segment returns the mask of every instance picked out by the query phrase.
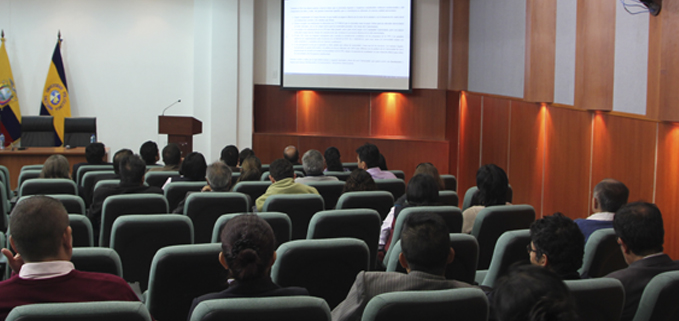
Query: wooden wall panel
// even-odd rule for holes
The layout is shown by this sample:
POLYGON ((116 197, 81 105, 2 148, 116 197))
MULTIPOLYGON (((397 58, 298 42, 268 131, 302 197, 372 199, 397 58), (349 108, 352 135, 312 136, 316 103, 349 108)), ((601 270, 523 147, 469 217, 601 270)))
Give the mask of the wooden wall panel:
POLYGON ((459 122, 459 110, 461 93, 457 91, 449 91, 447 94, 447 113, 446 134, 446 138, 449 143, 449 173, 457 176, 458 156, 458 152, 459 122))
POLYGON ((511 106, 510 143, 508 177, 513 189, 513 204, 529 204, 535 208, 537 217, 541 217, 542 209, 542 183, 545 127, 544 118, 545 109, 541 110, 537 104, 512 101, 511 106))
POLYGON ((370 136, 376 137, 393 136, 411 139, 429 139, 444 140, 446 129, 446 92, 442 90, 435 90, 415 89, 411 94, 389 93, 372 94, 371 113, 371 131, 370 136))
POLYGON ((655 202, 663 215, 664 226, 665 230, 665 252, 670 255, 673 259, 679 259, 679 214, 676 209, 679 209, 679 165, 679 152, 679 126, 675 124, 662 123, 659 127, 658 157, 656 173, 657 177, 655 202))
POLYGON ((502 168, 506 171, 508 168, 509 131, 510 111, 510 101, 506 99, 488 97, 484 97, 483 102, 483 118, 482 116, 483 128, 481 150, 481 164, 487 164, 492 163, 502 168))
POLYGON ((661 120, 672 121, 679 121, 679 110, 676 106, 679 101, 679 91, 676 90, 679 85, 679 54, 679 42, 677 42, 677 35, 679 32, 679 1, 675 0, 666 0, 662 2, 663 7, 660 15, 651 19, 660 19, 662 24, 661 52, 660 71, 659 111, 661 120))
POLYGON ((468 72, 469 50, 469 24, 470 0, 452 0, 452 17, 449 64, 449 77, 448 90, 466 90, 468 87, 468 72))
POLYGON ((481 135, 480 131, 481 119, 481 112, 482 96, 463 92, 460 97, 460 138, 458 168, 459 168, 457 177, 458 183, 458 191, 462 196, 468 188, 476 185, 476 173, 480 165, 480 143, 481 135))
POLYGON ((297 95, 298 109, 297 113, 298 133, 332 135, 365 136, 369 136, 370 118, 370 94, 365 92, 330 92, 300 91, 297 95))
MULTIPOLYGON (((253 144, 252 149, 263 164, 269 164, 276 159, 283 158, 283 152, 285 147, 292 145, 299 147, 299 141, 297 136, 291 135, 260 133, 255 133, 253 136, 253 144)), ((300 150, 300 158, 303 152, 300 150)))
POLYGON ((556 38, 556 15, 557 1, 533 0, 526 0, 526 44, 525 67, 524 90, 524 100, 534 102, 554 102, 555 66, 556 38))
POLYGON ((254 131, 262 133, 287 133, 296 132, 297 128, 297 121, 296 117, 297 111, 297 99, 295 91, 280 90, 279 86, 254 85, 254 131))

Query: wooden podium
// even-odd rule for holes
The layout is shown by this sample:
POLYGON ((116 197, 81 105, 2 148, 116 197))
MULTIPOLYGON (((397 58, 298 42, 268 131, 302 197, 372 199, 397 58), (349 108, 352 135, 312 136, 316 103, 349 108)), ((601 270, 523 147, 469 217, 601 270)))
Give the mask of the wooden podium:
POLYGON ((182 157, 184 157, 193 151, 193 135, 202 133, 202 122, 192 117, 172 116, 159 116, 158 121, 159 134, 168 134, 168 143, 176 143, 180 148, 182 152, 182 157))

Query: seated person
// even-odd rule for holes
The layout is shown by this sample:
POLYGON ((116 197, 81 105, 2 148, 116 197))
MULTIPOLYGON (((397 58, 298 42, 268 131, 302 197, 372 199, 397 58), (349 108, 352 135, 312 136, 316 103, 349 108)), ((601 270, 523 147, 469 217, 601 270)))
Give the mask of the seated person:
POLYGON ((356 151, 358 164, 358 168, 366 170, 375 180, 380 179, 393 179, 397 178, 393 173, 386 171, 381 170, 379 166, 380 164, 380 154, 379 150, 376 145, 367 143, 360 147, 356 151))
POLYGON ((154 167, 149 169, 149 171, 179 171, 180 167, 180 164, 182 160, 181 156, 182 152, 178 145, 174 143, 170 143, 162 149, 162 155, 164 166, 162 167, 154 167))
POLYGON ((299 162, 299 153, 296 147, 292 145, 285 147, 283 157, 290 162, 293 166, 296 165, 301 165, 299 162))
POLYGON ((276 259, 275 244, 275 237, 272 229, 267 222, 255 214, 243 214, 230 219, 222 229, 220 236, 222 250, 219 255, 219 261, 229 272, 233 279, 226 290, 218 293, 206 294, 194 299, 189 314, 189 319, 196 306, 202 301, 214 299, 223 299, 245 297, 263 297, 309 295, 306 289, 299 287, 290 287, 282 288, 271 281, 270 270, 276 259))
POLYGON ((8 249, 2 249, 2 253, 7 257, 8 265, 16 274, 7 280, 0 282, 0 320, 4 320, 14 307, 34 303, 104 301, 138 301, 137 296, 126 282, 121 278, 110 274, 83 272, 74 269, 74 265, 70 261, 72 253, 72 232, 66 210, 59 200, 45 196, 36 196, 20 201, 11 213, 9 225, 11 229, 9 242, 16 253, 15 257, 8 249))
POLYGON ((585 236, 585 243, 591 234, 598 229, 609 228, 613 228, 613 221, 615 213, 620 207, 627 203, 629 191, 623 183, 613 179, 604 179, 596 185, 593 192, 592 205, 592 209, 594 213, 585 219, 576 219, 575 221, 585 236))
POLYGON ((205 181, 207 165, 206 161, 204 157, 201 153, 197 152, 190 152, 181 163, 181 167, 179 171, 180 175, 176 176, 169 177, 165 183, 162 188, 164 190, 167 185, 172 182, 189 181, 205 181))
POLYGON ((88 184, 83 184, 81 192, 81 196, 85 200, 86 206, 90 206, 92 202, 94 190, 96 183, 102 180, 120 179, 120 168, 119 170, 120 161, 124 158, 133 155, 133 152, 129 149, 121 149, 114 154, 113 159, 113 174, 100 175, 98 176, 88 184))
POLYGON ((374 180, 370 174, 366 171, 362 169, 354 169, 351 173, 347 179, 343 188, 342 193, 348 192, 359 191, 377 191, 378 189, 376 184, 374 180))
POLYGON ((488 206, 503 205, 510 204, 506 202, 508 187, 508 179, 505 171, 501 168, 493 164, 489 164, 481 166, 477 172, 476 180, 478 191, 477 197, 481 205, 472 206, 463 211, 463 223, 462 232, 468 234, 472 232, 473 227, 476 217, 481 210, 488 206))
POLYGON ((407 274, 396 272, 359 272, 353 285, 345 300, 338 305, 331 313, 333 321, 356 321, 360 320, 367 303, 374 297, 380 294, 401 291, 428 290, 438 290, 471 287, 468 283, 445 279, 446 266, 454 260, 455 252, 450 246, 450 242, 447 225, 439 215, 431 213, 422 213, 417 215, 411 215, 406 219, 401 238, 402 251, 399 255, 399 263, 407 269, 407 274))
POLYGON ((86 162, 77 163, 73 165, 72 171, 72 175, 75 180, 77 177, 77 172, 80 166, 85 165, 102 165, 109 164, 104 160, 105 154, 106 156, 105 146, 103 143, 95 142, 87 145, 85 149, 85 154, 86 162))
POLYGON ((324 153, 324 157, 326 164, 326 169, 323 171, 340 171, 340 172, 344 171, 348 172, 350 169, 343 167, 341 160, 341 156, 339 150, 335 147, 330 146, 326 149, 324 153))
POLYGON ((70 165, 67 158, 64 156, 59 154, 55 154, 48 157, 44 164, 41 172, 38 178, 60 178, 71 179, 69 172, 70 165))
POLYGON ((620 321, 627 321, 632 320, 637 310, 643 291, 652 278, 661 273, 669 271, 679 270, 679 261, 674 261, 667 255, 663 253, 664 233, 663 219, 660 211, 654 204, 642 202, 635 202, 623 206, 616 212, 613 224, 625 261, 629 264, 627 268, 610 273, 606 277, 617 279, 621 281, 625 290, 625 303, 620 321))
POLYGON ((236 146, 232 145, 228 145, 222 149, 220 156, 220 161, 224 162, 230 168, 232 172, 238 172, 241 170, 238 166, 239 160, 239 152, 236 146))
POLYGON ((322 154, 317 150, 311 149, 304 154, 302 158, 303 166, 306 177, 295 178, 295 182, 305 184, 309 182, 328 181, 338 181, 338 178, 334 176, 324 176, 323 171, 325 164, 322 154))
POLYGON ((149 140, 142 144, 140 148, 139 155, 145 162, 147 166, 154 165, 160 160, 159 154, 158 145, 154 142, 149 140))
POLYGON ((251 156, 255 156, 255 154, 253 150, 249 148, 244 148, 239 154, 239 161, 238 166, 241 167, 242 167, 242 165, 245 160, 246 159, 251 156))
MULTIPOLYGON (((228 165, 220 161, 214 163, 207 167, 206 174, 207 185, 202 188, 201 192, 228 192, 231 188, 231 181, 232 173, 228 165)), ((189 195, 195 192, 188 192, 186 196, 173 211, 173 213, 180 214, 184 214, 184 205, 189 195)))
POLYGON ((256 205, 257 211, 262 211, 264 204, 269 196, 283 194, 319 194, 315 188, 302 184, 293 182, 296 176, 294 173, 293 166, 289 161, 283 159, 278 159, 270 164, 270 173, 269 178, 273 184, 267 188, 266 192, 256 200, 256 205))
POLYGON ((244 160, 240 170, 241 173, 236 182, 236 183, 244 181, 260 181, 262 173, 262 167, 261 162, 258 157, 253 155, 244 160))
POLYGON ((530 227, 531 242, 527 248, 530 256, 530 260, 532 264, 548 268, 554 272, 564 280, 570 280, 581 279, 578 270, 582 265, 584 252, 584 237, 577 225, 569 218, 558 212, 551 216, 546 216, 532 223, 530 227))

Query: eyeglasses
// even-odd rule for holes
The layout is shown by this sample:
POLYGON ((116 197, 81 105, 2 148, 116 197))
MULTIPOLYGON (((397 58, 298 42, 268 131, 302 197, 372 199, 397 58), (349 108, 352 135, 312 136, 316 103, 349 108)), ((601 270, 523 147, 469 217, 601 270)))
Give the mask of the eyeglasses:
POLYGON ((537 251, 532 249, 534 248, 531 247, 531 244, 528 244, 526 247, 527 253, 530 255, 531 252, 536 252, 537 254, 537 251))

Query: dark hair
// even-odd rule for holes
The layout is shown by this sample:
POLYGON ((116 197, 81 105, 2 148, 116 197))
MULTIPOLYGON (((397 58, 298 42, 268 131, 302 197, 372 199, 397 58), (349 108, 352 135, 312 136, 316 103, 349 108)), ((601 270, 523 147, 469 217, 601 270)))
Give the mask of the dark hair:
POLYGON ((146 165, 154 165, 157 161, 156 157, 157 157, 159 152, 157 144, 154 142, 149 140, 142 144, 140 148, 139 154, 144 161, 145 161, 146 165))
POLYGON ((288 146, 284 149, 283 158, 287 160, 292 163, 298 163, 299 159, 299 153, 298 149, 294 146, 290 145, 291 146, 288 146), (294 152, 290 154, 290 153, 286 152, 290 149, 294 149, 294 152))
POLYGON ((134 154, 131 149, 121 149, 114 154, 113 161, 114 173, 120 175, 120 163, 123 158, 130 156, 134 154))
POLYGON ((17 203, 10 216, 9 226, 11 230, 9 233, 14 241, 16 249, 22 256, 26 262, 37 262, 57 255, 61 244, 61 239, 63 234, 69 226, 69 221, 67 212, 61 202, 51 197, 45 196, 32 196, 17 203))
POLYGON ((436 181, 439 187, 439 190, 444 190, 445 186, 443 182, 437 169, 432 163, 426 162, 427 163, 422 163, 418 164, 415 171, 413 175, 424 174, 432 176, 436 181))
POLYGON ((244 160, 251 156, 255 156, 255 154, 253 150, 249 148, 246 148, 242 150, 241 151, 239 154, 239 163, 242 167, 244 160))
POLYGON ((426 272, 433 274, 440 275, 444 273, 451 246, 448 227, 439 215, 432 213, 413 213, 406 218, 404 224, 401 236, 401 241, 402 251, 411 269, 426 272))
POLYGON ((120 159, 120 175, 121 183, 126 184, 134 184, 141 185, 146 171, 146 165, 142 159, 137 155, 129 155, 120 159))
POLYGON ((477 196, 480 204, 484 206, 503 205, 507 202, 508 179, 506 174, 503 169, 494 164, 488 164, 480 167, 477 173, 476 180, 478 189, 479 189, 477 196))
POLYGON ((244 161, 241 165, 241 170, 240 175, 237 182, 246 181, 260 181, 262 172, 261 167, 262 169, 261 162, 256 156, 250 156, 244 160, 244 161))
POLYGON ((606 212, 615 212, 628 201, 629 191, 627 187, 621 182, 613 179, 604 179, 595 186, 593 193, 598 202, 601 209, 606 212))
POLYGON ((197 152, 191 152, 186 156, 181 165, 180 174, 189 179, 193 181, 204 181, 206 176, 207 163, 204 157, 201 153, 197 152))
POLYGON ((277 159, 270 164, 270 174, 276 182, 277 181, 287 178, 294 178, 294 170, 292 164, 288 160, 284 159, 277 159))
POLYGON ((373 168, 379 166, 380 152, 376 145, 368 143, 366 143, 355 150, 360 161, 365 162, 368 168, 373 168))
POLYGON ((576 273, 578 269, 582 266, 585 242, 583 234, 576 223, 562 214, 557 212, 551 216, 546 216, 532 223, 530 227, 530 234, 532 242, 535 247, 536 257, 540 257, 544 254, 548 259, 548 267, 561 276, 576 273))
POLYGON ((381 170, 386 171, 388 170, 388 168, 387 164, 386 159, 383 154, 380 153, 379 157, 378 166, 381 170))
POLYGON ((96 142, 94 143, 90 143, 85 149, 85 157, 88 164, 100 164, 104 163, 103 158, 105 155, 105 145, 102 143, 96 142))
POLYGON ((617 236, 624 242, 629 250, 635 255, 642 256, 663 252, 664 234, 663 218, 660 211, 656 205, 645 202, 635 202, 623 206, 616 212, 613 222, 613 226, 617 236))
POLYGON ((324 156, 328 172, 329 171, 344 171, 344 169, 341 160, 341 156, 339 150, 335 147, 329 147, 324 151, 324 156))
POLYGON ((409 204, 419 206, 433 204, 437 203, 439 198, 439 187, 436 181, 432 176, 424 174, 418 174, 411 178, 408 184, 406 194, 406 198, 409 204))
POLYGON ((181 150, 177 144, 173 143, 169 143, 168 145, 164 147, 162 153, 163 163, 166 165, 178 165, 181 161, 181 150))
POLYGON ((232 171, 225 163, 219 161, 213 163, 207 167, 206 173, 206 177, 210 186, 213 191, 228 191, 231 185, 232 171))
POLYGON ((351 173, 347 179, 343 188, 342 193, 356 191, 374 191, 378 190, 377 186, 374 180, 370 174, 366 171, 362 169, 354 169, 351 173))
POLYGON ((274 252, 275 242, 275 237, 272 229, 267 222, 255 214, 244 214, 235 217, 227 221, 221 232, 222 251, 232 276, 237 280, 244 280, 255 279, 266 275, 274 252))
POLYGON ((236 166, 238 165, 239 157, 238 159, 239 153, 237 147, 233 145, 228 145, 222 149, 220 158, 226 165, 231 166, 236 166))
POLYGON ((69 170, 70 166, 68 160, 65 156, 59 154, 55 154, 48 157, 44 164, 39 177, 42 178, 70 178, 69 170))
POLYGON ((553 271, 532 265, 521 265, 512 267, 506 276, 499 279, 493 295, 491 304, 495 312, 495 320, 502 321, 573 321, 578 320, 574 301, 569 290, 563 281, 553 271))

